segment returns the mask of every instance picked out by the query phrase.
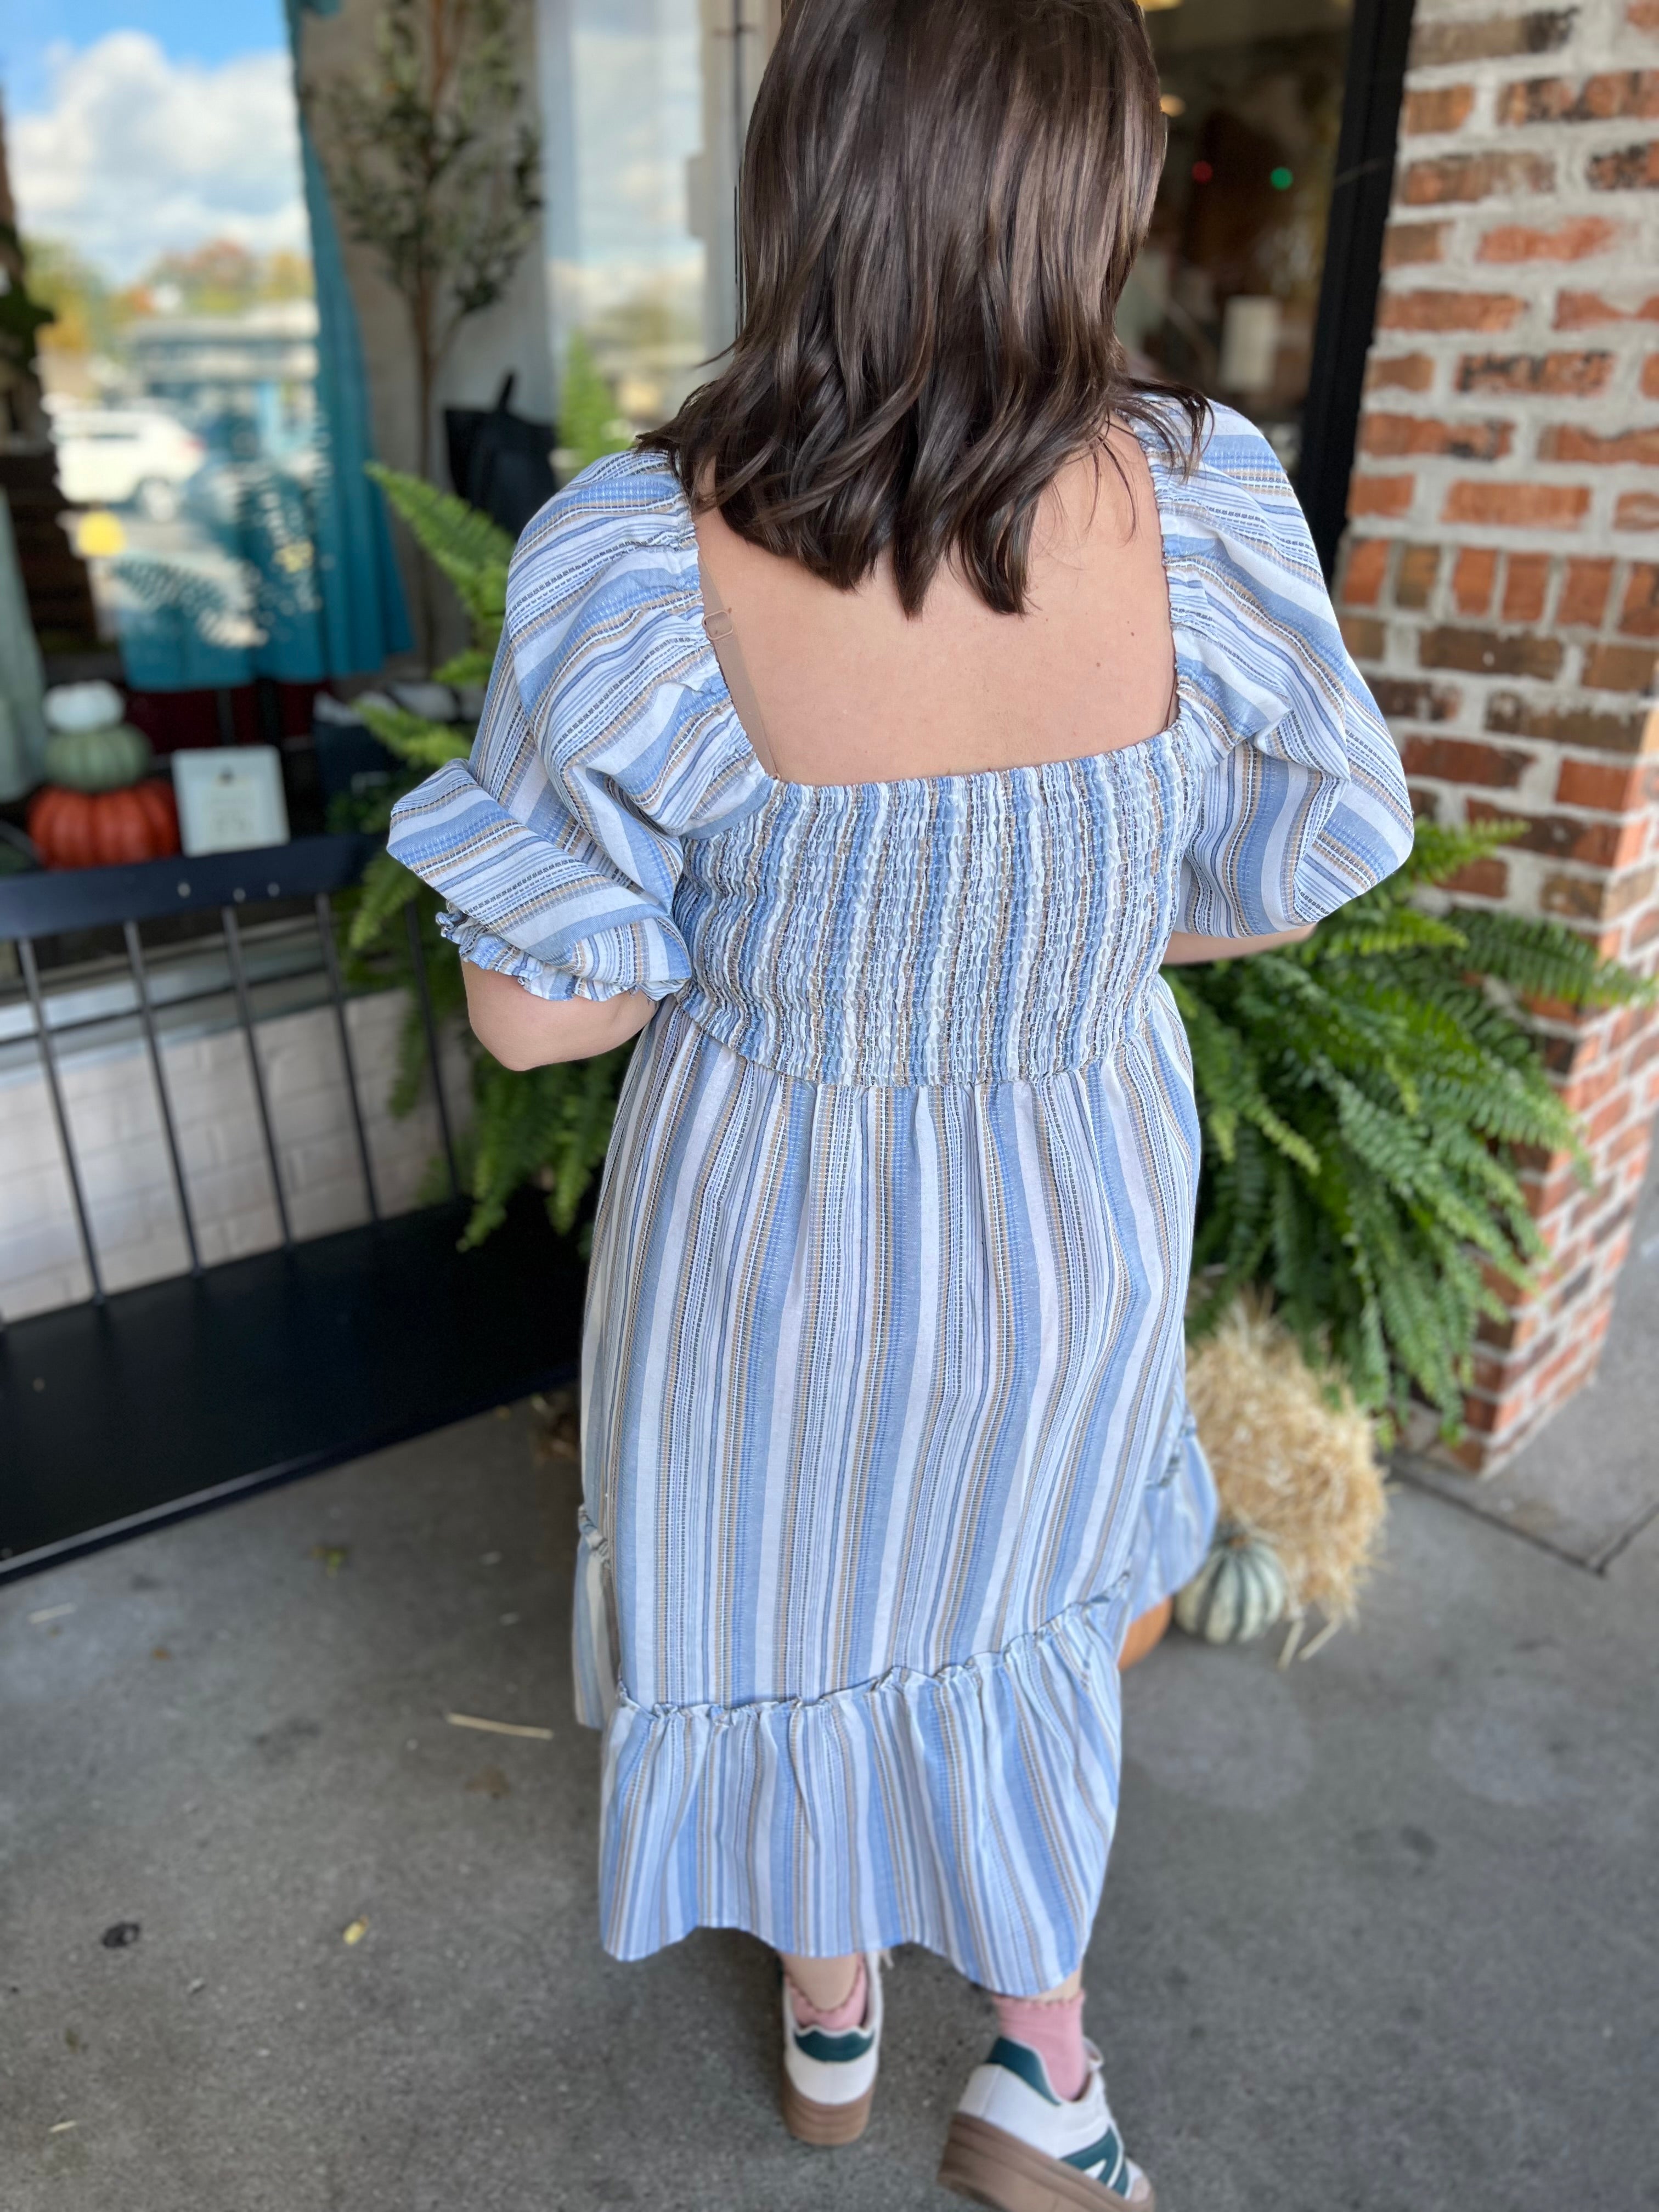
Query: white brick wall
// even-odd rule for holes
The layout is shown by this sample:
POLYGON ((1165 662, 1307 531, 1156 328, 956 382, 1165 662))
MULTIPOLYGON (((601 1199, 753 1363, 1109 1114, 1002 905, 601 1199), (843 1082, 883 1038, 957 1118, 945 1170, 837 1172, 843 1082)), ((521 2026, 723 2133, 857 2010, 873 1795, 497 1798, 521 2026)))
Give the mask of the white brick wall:
MULTIPOLYGON (((188 1265, 148 1054, 137 1038, 65 1055, 59 1068, 106 1288, 123 1289, 184 1272, 188 1265)), ((281 1239, 242 1034, 233 1029, 161 1042, 162 1059, 204 1262, 208 1264, 274 1248, 281 1239)), ((333 1012, 326 1005, 258 1023, 257 1031, 294 1235, 309 1239, 368 1218, 333 1012)), ((10 1320, 84 1299, 90 1292, 45 1079, 38 1066, 0 1074, 0 1312, 10 1320)), ((385 1214, 410 1211, 441 1141, 430 1093, 406 1120, 393 1120, 387 1107, 407 1000, 400 992, 351 1000, 347 1017, 380 1208, 385 1214)), ((471 1104, 465 1055, 453 1040, 446 1051, 445 1093, 454 1125, 462 1127, 471 1104)))

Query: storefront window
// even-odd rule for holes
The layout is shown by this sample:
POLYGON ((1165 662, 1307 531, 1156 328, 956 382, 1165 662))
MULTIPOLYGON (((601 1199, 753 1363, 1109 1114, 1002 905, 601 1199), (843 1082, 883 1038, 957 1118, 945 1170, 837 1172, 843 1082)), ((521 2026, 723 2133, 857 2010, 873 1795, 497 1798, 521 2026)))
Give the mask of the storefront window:
POLYGON ((774 27, 764 0, 537 0, 548 184, 548 256, 553 348, 565 394, 562 412, 571 460, 672 415, 732 337, 736 319, 733 209, 742 135, 774 27))
POLYGON ((101 629, 120 648, 125 680, 141 690, 235 685, 256 672, 307 678, 321 672, 319 580, 310 509, 316 462, 317 327, 290 59, 278 0, 244 0, 230 12, 190 6, 171 14, 165 40, 144 25, 144 10, 111 28, 101 9, 94 36, 23 38, 8 57, 9 161, 32 291, 55 312, 39 337, 39 367, 70 538, 89 568, 101 629))
POLYGON ((1166 0, 1147 14, 1169 120, 1170 149, 1151 233, 1123 302, 1119 324, 1126 341, 1147 368, 1188 381, 1256 419, 1289 469, 1297 464, 1301 411, 1307 391, 1348 44, 1349 0, 1166 0))

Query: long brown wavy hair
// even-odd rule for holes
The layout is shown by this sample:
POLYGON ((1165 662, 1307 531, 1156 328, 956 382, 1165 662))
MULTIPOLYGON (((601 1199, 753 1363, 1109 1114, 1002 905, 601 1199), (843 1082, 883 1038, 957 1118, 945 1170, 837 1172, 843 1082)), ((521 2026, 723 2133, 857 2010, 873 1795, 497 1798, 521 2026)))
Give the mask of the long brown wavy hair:
POLYGON ((1133 381, 1114 325, 1116 305, 1149 222, 1165 143, 1155 66, 1136 0, 792 0, 758 92, 743 161, 739 230, 746 307, 729 363, 640 445, 668 453, 690 497, 720 512, 739 535, 848 590, 889 553, 902 605, 915 615, 941 563, 952 562, 992 609, 1016 614, 1026 605, 1030 531, 1041 496, 1064 464, 1102 446, 1111 420, 1141 426, 1176 466, 1188 465, 1204 434, 1207 410, 1196 392, 1133 381))

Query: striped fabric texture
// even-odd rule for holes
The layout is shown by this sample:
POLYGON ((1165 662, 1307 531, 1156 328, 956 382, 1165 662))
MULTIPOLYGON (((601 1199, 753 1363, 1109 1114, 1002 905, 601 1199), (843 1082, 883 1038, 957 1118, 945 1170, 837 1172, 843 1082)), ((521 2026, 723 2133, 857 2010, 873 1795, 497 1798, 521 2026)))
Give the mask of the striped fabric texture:
POLYGON ((1117 1654, 1131 1617, 1191 1575, 1208 1544, 1215 1498, 1182 1396, 1182 1331, 1199 1140, 1185 1038, 1158 965, 1172 927, 1245 935, 1313 921, 1398 866, 1412 833, 1397 754, 1341 644, 1298 507, 1266 441, 1221 410, 1202 459, 1185 478, 1153 464, 1177 652, 1179 709, 1169 730, 1127 750, 1044 767, 816 789, 769 779, 748 746, 704 630, 690 512, 659 456, 623 454, 588 469, 532 524, 514 559, 504 642, 472 760, 441 769, 397 810, 392 849, 450 901, 445 929, 465 957, 551 999, 640 988, 663 1000, 629 1066, 599 1206, 583 1352, 584 1509, 575 1636, 579 1706, 605 1734, 600 1915, 607 1948, 635 1958, 702 1925, 738 1926, 803 1955, 923 1942, 1000 1993, 1039 1994, 1078 1965, 1095 1911, 1115 1822, 1120 1765, 1117 1654))

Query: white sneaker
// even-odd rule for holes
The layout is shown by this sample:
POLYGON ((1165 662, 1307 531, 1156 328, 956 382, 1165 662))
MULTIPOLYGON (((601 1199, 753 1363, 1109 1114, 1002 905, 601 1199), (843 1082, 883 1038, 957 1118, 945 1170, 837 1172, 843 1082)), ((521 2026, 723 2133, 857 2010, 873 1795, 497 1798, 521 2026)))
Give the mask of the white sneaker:
POLYGON ((861 2136, 869 2118, 878 2065, 883 2014, 881 1972, 887 1954, 874 1951, 865 1954, 866 2001, 864 2020, 859 2027, 839 2032, 798 2026, 792 2008, 787 1977, 783 1978, 781 1994, 783 2038, 782 2114, 789 2131, 801 2142, 826 2146, 849 2143, 861 2136))
POLYGON ((1068 2103, 1056 2097, 1039 2054, 1023 2045, 1000 2036, 986 2063, 975 2069, 952 2121, 938 2177, 942 2186, 1004 2212, 1156 2212, 1153 2191, 1142 2171, 1127 2157, 1105 2095, 1100 2052, 1088 2042, 1089 2078, 1080 2096, 1068 2103))

